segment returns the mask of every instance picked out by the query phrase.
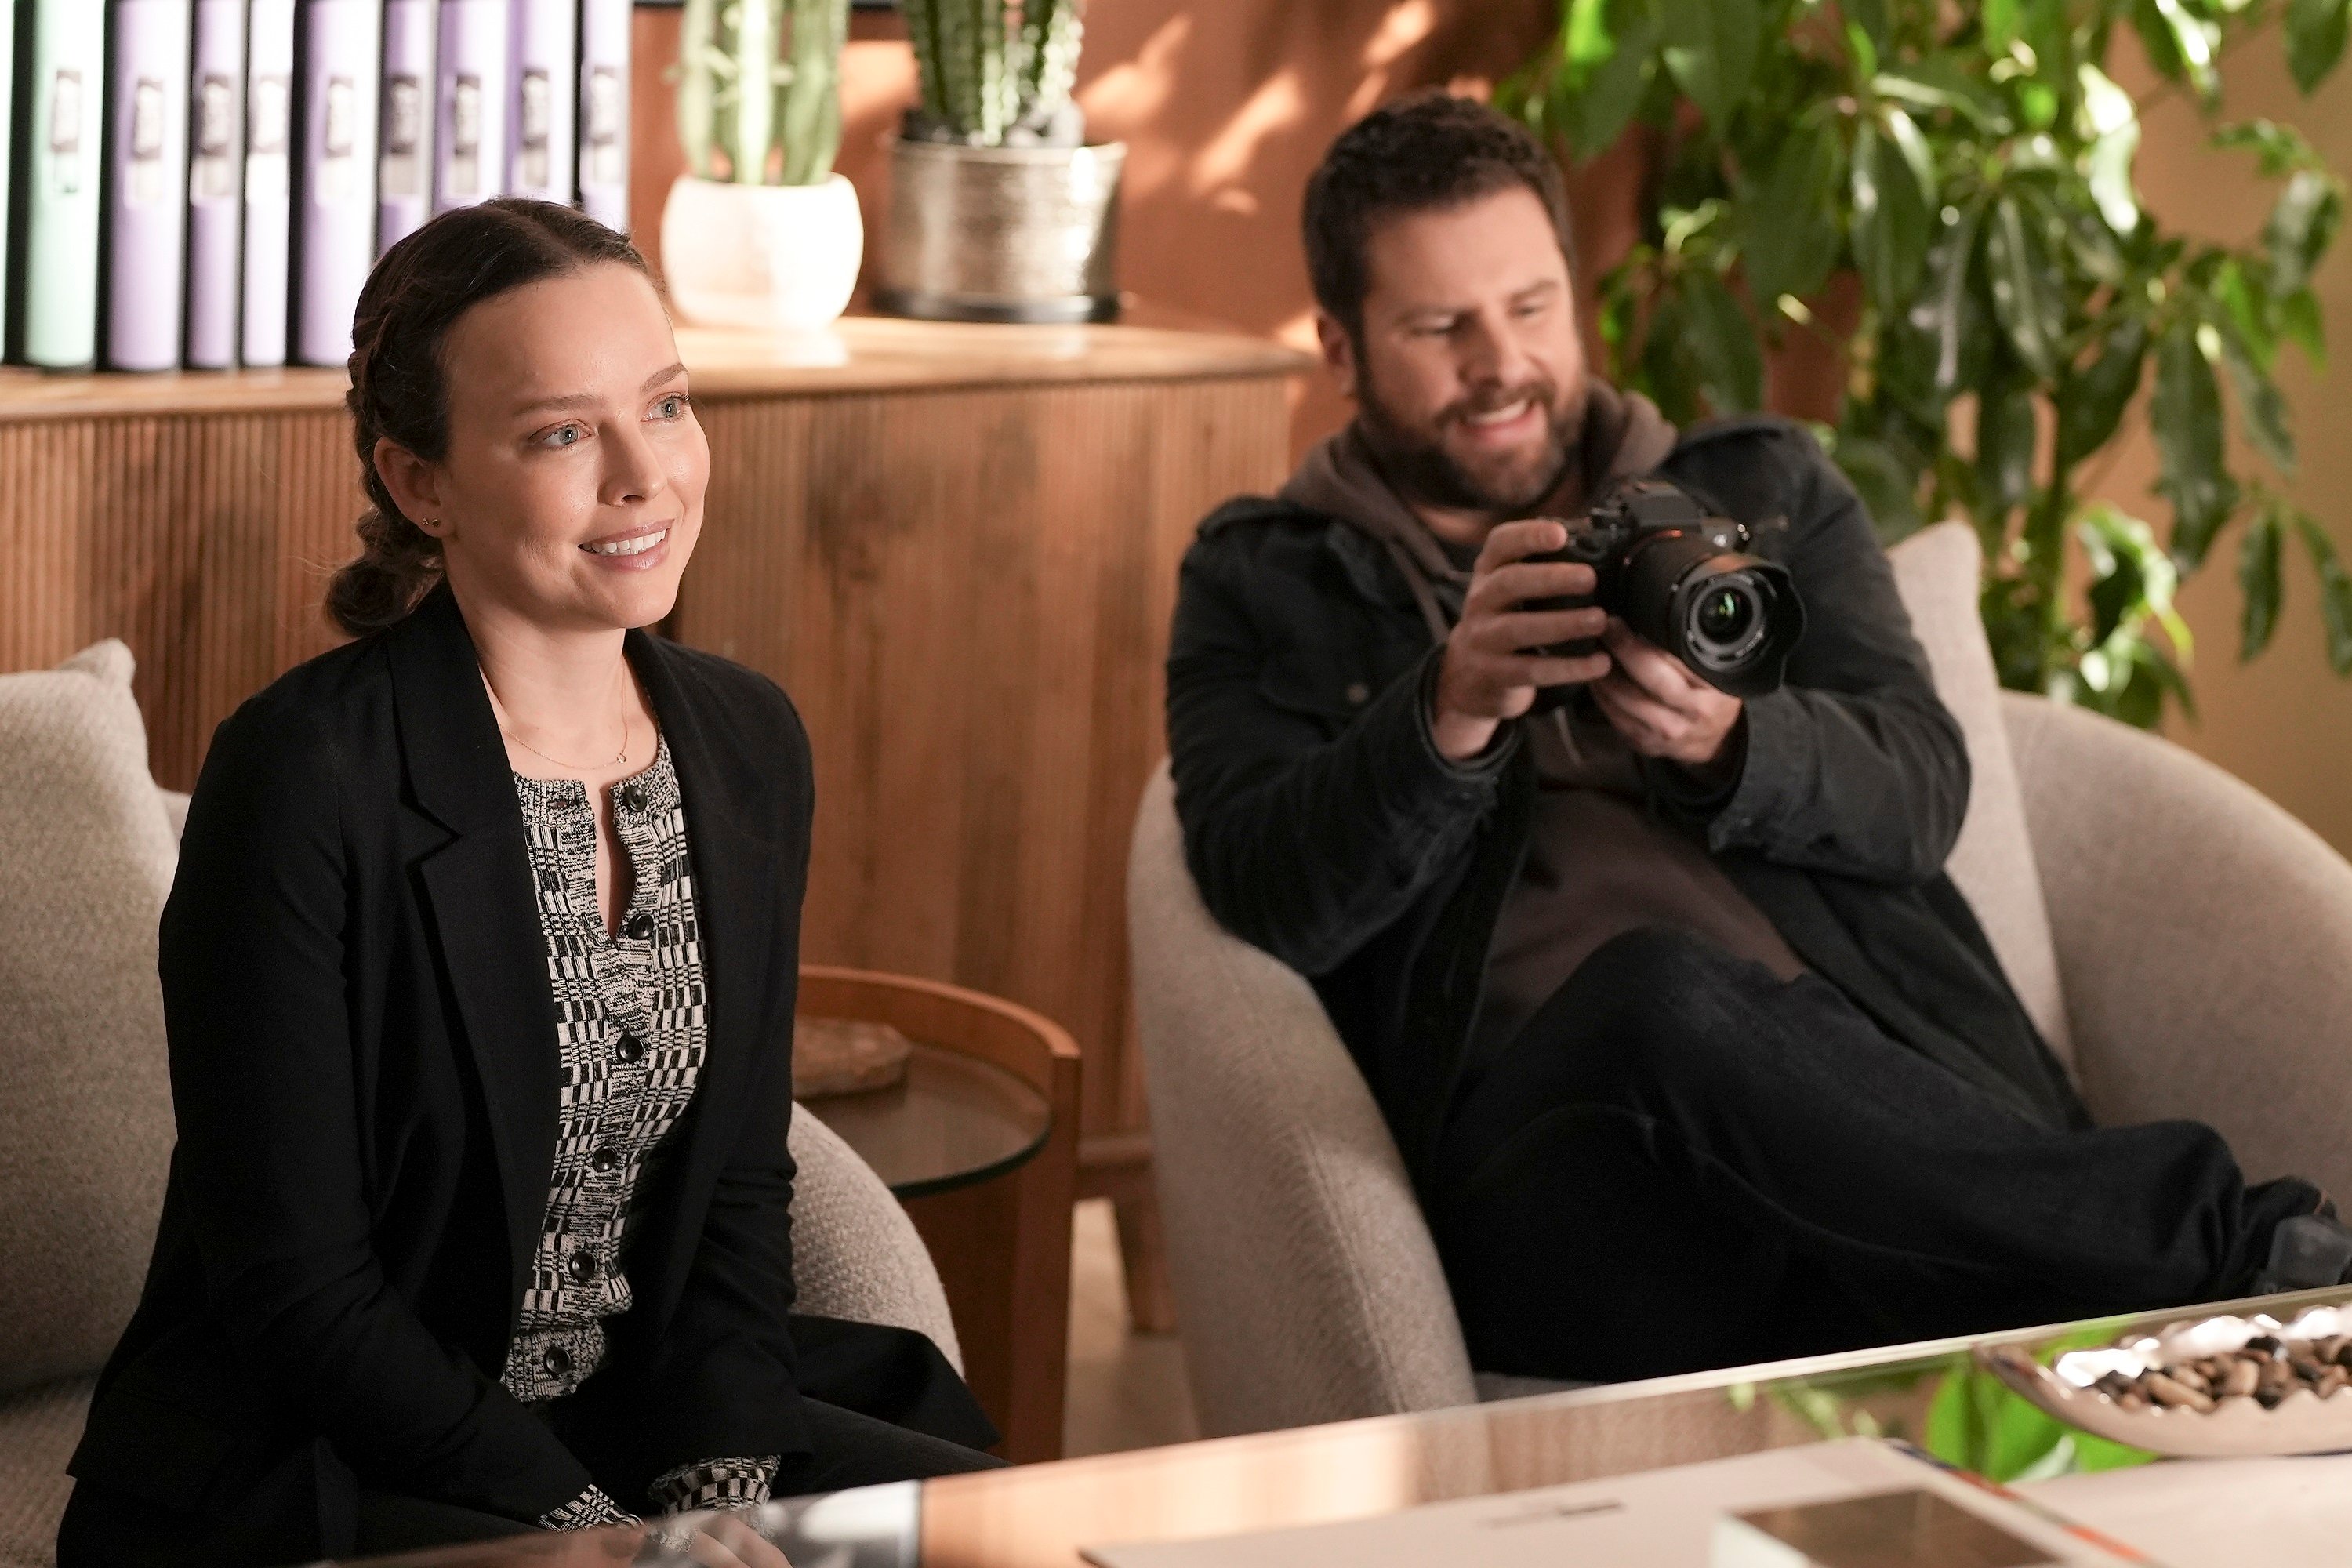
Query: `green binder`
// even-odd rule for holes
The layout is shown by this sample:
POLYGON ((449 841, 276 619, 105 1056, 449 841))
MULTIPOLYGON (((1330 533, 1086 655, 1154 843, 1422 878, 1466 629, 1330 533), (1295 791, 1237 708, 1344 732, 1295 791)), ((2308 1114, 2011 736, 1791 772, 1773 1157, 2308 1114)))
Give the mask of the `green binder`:
POLYGON ((10 132, 15 94, 17 7, 5 0, 0 0, 0 302, 7 300, 10 279, 11 160, 7 150, 14 142, 10 132))
POLYGON ((29 364, 66 370, 91 365, 96 359, 106 72, 105 27, 109 6, 99 0, 31 0, 22 46, 26 55, 23 111, 16 119, 24 187, 17 205, 24 216, 20 353, 29 364))

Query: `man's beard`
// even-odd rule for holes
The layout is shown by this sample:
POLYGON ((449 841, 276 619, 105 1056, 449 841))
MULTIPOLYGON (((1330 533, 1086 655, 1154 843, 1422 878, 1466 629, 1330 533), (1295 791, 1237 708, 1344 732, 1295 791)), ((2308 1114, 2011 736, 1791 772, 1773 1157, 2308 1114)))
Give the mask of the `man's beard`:
POLYGON ((1395 418, 1368 383, 1360 389, 1359 423, 1385 477, 1408 502, 1446 509, 1502 514, 1525 513, 1552 494, 1578 460, 1588 397, 1580 388, 1563 408, 1555 385, 1548 378, 1523 383, 1502 395, 1465 398, 1442 411, 1428 432, 1410 430, 1395 418), (1469 416, 1510 405, 1525 397, 1548 413, 1547 428, 1540 452, 1531 459, 1517 459, 1482 475, 1446 448, 1443 434, 1469 416))

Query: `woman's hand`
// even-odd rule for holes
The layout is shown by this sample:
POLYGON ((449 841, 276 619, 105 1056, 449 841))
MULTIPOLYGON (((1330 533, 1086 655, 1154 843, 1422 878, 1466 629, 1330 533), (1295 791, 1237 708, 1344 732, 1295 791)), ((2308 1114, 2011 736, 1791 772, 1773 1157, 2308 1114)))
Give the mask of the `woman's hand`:
POLYGON ((672 1564, 688 1561, 704 1568, 792 1568, 783 1552, 766 1539, 742 1512, 731 1510, 714 1513, 694 1521, 689 1529, 682 1520, 651 1526, 637 1559, 640 1563, 672 1564))

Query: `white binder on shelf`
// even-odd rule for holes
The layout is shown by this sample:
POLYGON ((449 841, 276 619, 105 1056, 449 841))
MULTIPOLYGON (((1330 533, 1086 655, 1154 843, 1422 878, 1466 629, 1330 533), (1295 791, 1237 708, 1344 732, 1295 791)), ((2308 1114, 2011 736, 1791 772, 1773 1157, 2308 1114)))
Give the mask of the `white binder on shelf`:
POLYGON ((349 359, 353 310, 376 255, 376 146, 383 0, 306 0, 299 34, 297 232, 295 359, 309 365, 342 365, 349 359))
POLYGON ((509 0, 444 0, 441 5, 436 98, 435 209, 443 213, 503 194, 508 141, 507 107, 512 95, 509 68, 512 20, 509 0))
POLYGON ((194 369, 226 369, 236 364, 240 269, 244 102, 246 91, 246 0, 196 0, 189 108, 188 210, 185 363, 194 369))
POLYGON ((509 108, 507 193, 510 195, 569 205, 574 197, 577 98, 572 85, 579 61, 579 0, 512 0, 511 69, 514 94, 509 108))
POLYGON ((381 130, 378 182, 378 250, 384 251, 421 226, 433 213, 435 102, 439 0, 385 0, 381 130))
POLYGON ((620 233, 629 231, 629 139, 632 7, 630 0, 582 0, 577 184, 581 206, 590 216, 620 233))
POLYGON ((283 366, 289 356, 289 292, 292 268, 291 233, 297 0, 251 0, 247 36, 244 188, 245 226, 242 268, 241 360, 248 367, 283 366))
POLYGON ((184 288, 183 258, 187 219, 188 122, 192 23, 191 0, 113 0, 113 43, 109 97, 105 366, 114 370, 161 371, 178 367, 182 349, 184 288))

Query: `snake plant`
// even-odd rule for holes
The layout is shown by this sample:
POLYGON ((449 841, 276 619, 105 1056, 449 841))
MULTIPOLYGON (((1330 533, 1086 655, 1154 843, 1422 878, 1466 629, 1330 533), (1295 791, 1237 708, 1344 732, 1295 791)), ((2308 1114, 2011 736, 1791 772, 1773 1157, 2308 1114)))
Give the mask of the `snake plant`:
POLYGON ((792 185, 819 184, 831 175, 842 132, 838 68, 847 30, 848 0, 685 0, 677 99, 679 132, 691 172, 700 179, 792 185))
POLYGON ((982 146, 1075 144, 1083 140, 1083 121, 1072 99, 1082 32, 1081 0, 1024 0, 1015 7, 1002 0, 903 0, 903 10, 919 68, 922 105, 909 114, 908 133, 914 138, 982 146))

